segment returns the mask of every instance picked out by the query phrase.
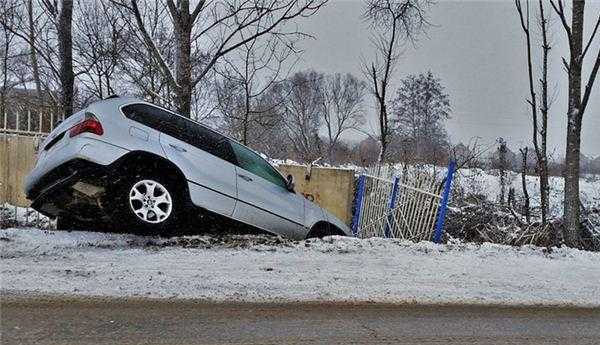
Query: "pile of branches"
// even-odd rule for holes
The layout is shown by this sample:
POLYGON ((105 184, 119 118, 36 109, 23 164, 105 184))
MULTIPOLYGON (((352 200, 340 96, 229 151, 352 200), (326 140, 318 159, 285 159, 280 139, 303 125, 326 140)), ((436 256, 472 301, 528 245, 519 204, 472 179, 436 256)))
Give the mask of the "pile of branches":
POLYGON ((600 206, 598 206, 582 210, 582 225, 581 227, 582 231, 581 235, 582 247, 588 250, 596 251, 600 251, 600 206))
MULTIPOLYGON (((505 206, 487 201, 483 201, 473 204, 469 204, 459 207, 449 208, 445 228, 447 236, 460 239, 467 242, 482 243, 487 242, 514 246, 531 245, 546 247, 559 247, 564 243, 562 234, 564 227, 562 219, 558 218, 550 220, 545 226, 540 222, 527 222, 524 216, 515 211, 511 206, 505 206)), ((582 220, 580 237, 581 241, 579 248, 592 251, 600 251, 600 207, 593 207, 582 210, 582 220)))
POLYGON ((544 225, 538 222, 528 223, 509 206, 502 206, 486 201, 475 204, 471 204, 456 208, 449 209, 445 227, 447 235, 469 242, 481 243, 485 242, 517 246, 528 245, 544 246, 545 247, 557 246, 561 243, 559 225, 555 222, 544 225))

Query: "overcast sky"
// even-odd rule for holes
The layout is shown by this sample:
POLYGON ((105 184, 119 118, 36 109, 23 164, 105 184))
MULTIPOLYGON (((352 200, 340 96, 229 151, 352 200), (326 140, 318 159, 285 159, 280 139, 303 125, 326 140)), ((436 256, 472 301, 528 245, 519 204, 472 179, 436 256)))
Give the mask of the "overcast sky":
MULTIPOLYGON (((512 148, 531 144, 531 120, 525 100, 528 94, 524 40, 513 1, 439 1, 430 12, 430 19, 435 26, 428 29, 428 37, 422 38, 417 47, 408 49, 398 63, 395 82, 409 74, 417 74, 430 70, 442 80, 452 102, 452 119, 446 123, 452 142, 467 142, 478 135, 485 142, 492 142, 498 137, 504 137, 512 148)), ((363 2, 356 0, 333 0, 315 16, 304 21, 301 28, 316 35, 316 39, 307 41, 302 45, 305 53, 297 69, 312 68, 326 73, 349 72, 361 76, 361 58, 371 58, 370 43, 371 34, 367 25, 361 18, 363 2)), ((567 97, 567 77, 560 63, 561 56, 568 57, 568 51, 560 22, 555 17, 551 28, 553 44, 550 79, 550 85, 556 94, 549 121, 549 132, 550 150, 555 152, 554 157, 564 157, 567 97)), ((600 157, 600 81, 597 81, 585 115, 582 139, 582 153, 600 157)), ((600 0, 588 1, 586 8, 586 38, 591 31, 593 23, 600 12, 600 0)), ((596 39, 595 45, 588 55, 585 72, 589 71, 592 61, 600 47, 600 39, 596 39)), ((371 97, 368 117, 375 119, 375 114, 371 97)), ((371 120, 371 127, 375 129, 375 121, 371 120)))

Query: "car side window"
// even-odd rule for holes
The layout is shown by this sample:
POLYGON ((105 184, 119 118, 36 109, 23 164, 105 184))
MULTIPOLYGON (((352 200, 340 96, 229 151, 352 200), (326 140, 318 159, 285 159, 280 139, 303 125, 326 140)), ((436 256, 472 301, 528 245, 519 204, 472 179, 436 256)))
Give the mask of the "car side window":
POLYGON ((286 182, 278 172, 260 156, 251 150, 235 142, 230 142, 237 161, 237 165, 243 169, 265 179, 270 182, 287 190, 286 182))
POLYGON ((174 115, 161 109, 145 104, 138 103, 140 104, 131 104, 126 106, 122 109, 125 116, 130 119, 157 130, 164 131, 172 126, 174 115))
POLYGON ((235 164, 236 164, 236 160, 228 138, 220 134, 202 126, 190 120, 184 119, 186 123, 186 142, 194 146, 229 162, 235 164))
POLYGON ((224 136, 183 117, 171 113, 153 106, 139 103, 140 104, 131 104, 123 107, 123 113, 130 119, 143 124, 189 144, 227 161, 235 164, 235 157, 233 153, 228 139, 224 136))

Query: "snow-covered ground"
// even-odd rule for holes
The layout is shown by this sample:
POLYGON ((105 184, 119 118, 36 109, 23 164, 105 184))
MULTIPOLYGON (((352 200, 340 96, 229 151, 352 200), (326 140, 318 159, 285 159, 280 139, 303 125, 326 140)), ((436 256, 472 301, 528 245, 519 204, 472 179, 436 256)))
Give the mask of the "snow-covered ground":
POLYGON ((470 303, 479 304, 600 306, 600 254, 568 249, 519 248, 488 244, 478 245, 456 243, 437 245, 427 242, 415 243, 375 238, 365 240, 336 237, 319 240, 295 242, 267 236, 231 236, 224 238, 200 236, 165 239, 125 235, 82 232, 58 232, 33 229, 0 229, 1 293, 63 294, 128 297, 137 296, 159 298, 189 298, 216 301, 288 302, 309 301, 416 303, 470 303))

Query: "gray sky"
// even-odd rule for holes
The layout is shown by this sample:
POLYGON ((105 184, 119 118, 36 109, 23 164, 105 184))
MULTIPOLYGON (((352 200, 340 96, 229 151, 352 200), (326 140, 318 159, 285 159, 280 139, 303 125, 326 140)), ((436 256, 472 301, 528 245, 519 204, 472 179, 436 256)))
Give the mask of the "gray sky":
MULTIPOLYGON (((524 40, 513 1, 439 1, 430 12, 431 22, 436 26, 429 29, 428 36, 421 39, 417 47, 408 49, 396 67, 395 82, 408 74, 416 74, 430 70, 440 78, 450 96, 453 110, 451 119, 446 124, 453 142, 467 142, 478 135, 486 144, 501 136, 508 140, 512 148, 531 144, 531 123, 526 98, 528 94, 524 40)), ((339 72, 350 72, 362 77, 360 62, 362 58, 371 59, 370 42, 371 32, 361 18, 363 3, 359 1, 333 0, 315 16, 304 21, 302 29, 315 35, 316 39, 303 42, 304 56, 297 69, 312 68, 328 73, 339 72)), ((561 56, 568 57, 565 35, 555 13, 551 29, 554 46, 551 53, 550 85, 556 94, 549 120, 549 148, 556 158, 564 156, 567 98, 567 77, 560 62, 561 56)), ((600 157, 600 81, 597 81, 585 115, 582 139, 582 153, 600 157)), ((595 0, 586 5, 586 38, 589 37, 594 22, 600 12, 600 0, 595 0)), ((584 75, 586 81, 592 61, 600 47, 598 38, 588 54, 584 75)), ((373 102, 369 97, 371 127, 375 129, 373 102)))

